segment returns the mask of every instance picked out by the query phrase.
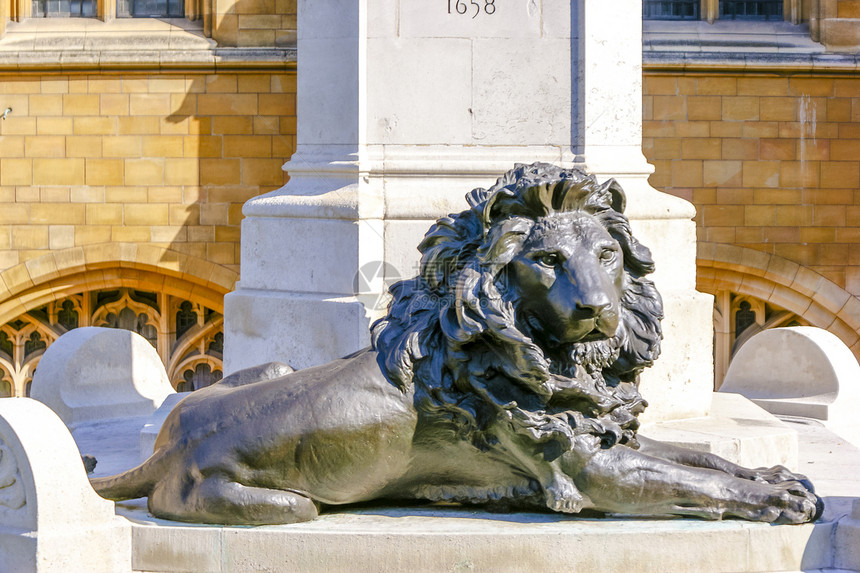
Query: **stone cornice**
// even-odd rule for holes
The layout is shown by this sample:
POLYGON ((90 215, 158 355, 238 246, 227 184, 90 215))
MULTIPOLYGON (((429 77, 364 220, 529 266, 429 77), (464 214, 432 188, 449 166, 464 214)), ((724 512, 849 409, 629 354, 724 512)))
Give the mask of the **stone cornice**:
POLYGON ((860 69, 860 55, 817 53, 811 54, 785 53, 701 52, 671 51, 643 52, 643 70, 647 72, 710 73, 807 73, 829 75, 855 75, 860 69))
POLYGON ((148 19, 118 19, 107 22, 91 19, 72 19, 59 22, 55 19, 30 19, 20 23, 10 22, 0 44, 0 72, 68 72, 185 70, 193 71, 256 70, 295 70, 297 58, 295 44, 269 47, 231 47, 221 46, 203 34, 202 24, 181 19, 168 20, 148 19))
POLYGON ((197 71, 254 70, 296 70, 296 52, 295 48, 218 48, 209 50, 136 50, 40 51, 30 52, 0 51, 0 72, 56 72, 117 71, 191 70, 197 71))

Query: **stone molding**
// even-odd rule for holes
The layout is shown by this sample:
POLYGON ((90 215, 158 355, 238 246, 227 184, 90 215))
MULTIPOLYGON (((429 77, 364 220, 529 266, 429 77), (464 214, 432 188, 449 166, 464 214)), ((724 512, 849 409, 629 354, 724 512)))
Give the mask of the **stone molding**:
POLYGON ((295 46, 240 48, 219 46, 192 23, 184 28, 166 23, 141 22, 127 19, 117 19, 107 23, 90 19, 69 19, 65 20, 87 20, 64 24, 64 28, 58 30, 51 19, 29 19, 22 23, 10 22, 5 35, 0 40, 0 71, 32 71, 42 73, 54 71, 145 70, 187 70, 216 71, 253 69, 282 70, 295 69, 297 57, 295 46))
POLYGON ((219 71, 260 70, 294 70, 296 66, 296 50, 292 48, 249 49, 245 48, 219 48, 208 50, 148 50, 142 49, 123 51, 95 50, 89 51, 71 50, 28 52, 0 52, 0 72, 29 71, 43 73, 59 71, 67 72, 118 71, 130 70, 139 71, 168 70, 219 71))
POLYGON ((850 54, 764 54, 711 52, 701 53, 679 52, 645 52, 643 56, 643 68, 644 72, 676 72, 680 73, 703 72, 753 73, 758 72, 809 72, 847 75, 854 77, 860 68, 860 55, 850 54))

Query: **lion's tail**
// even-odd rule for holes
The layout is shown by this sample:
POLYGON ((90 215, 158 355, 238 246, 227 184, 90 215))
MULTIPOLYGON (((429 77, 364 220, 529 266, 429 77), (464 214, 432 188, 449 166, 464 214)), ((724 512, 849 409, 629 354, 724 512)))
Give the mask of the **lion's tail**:
POLYGON ((159 478, 163 476, 165 463, 169 452, 169 448, 163 448, 155 452, 152 456, 136 467, 114 476, 91 478, 90 483, 95 490, 101 497, 112 500, 132 499, 149 495, 159 478))

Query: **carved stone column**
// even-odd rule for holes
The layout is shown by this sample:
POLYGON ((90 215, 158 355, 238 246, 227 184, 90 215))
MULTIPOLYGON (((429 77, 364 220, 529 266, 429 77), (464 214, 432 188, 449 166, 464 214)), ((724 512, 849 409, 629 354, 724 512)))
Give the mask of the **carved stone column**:
POLYGON ((666 341, 662 364, 644 380, 646 397, 655 398, 654 419, 705 414, 712 385, 711 298, 695 292, 695 229, 691 204, 656 191, 646 183, 652 168, 641 153, 641 2, 637 0, 559 2, 455 0, 424 3, 395 0, 318 0, 298 2, 298 147, 286 168, 292 180, 283 188, 247 202, 244 208, 241 281, 225 302, 225 373, 273 359, 301 368, 331 360, 368 344, 369 324, 385 310, 376 303, 393 280, 416 273, 419 240, 437 217, 465 209, 464 194, 476 186, 488 186, 516 162, 544 161, 566 166, 582 164, 601 178, 617 177, 627 192, 629 215, 642 241, 654 249, 658 267, 655 279, 667 300, 666 341), (656 396, 671 390, 671 399, 656 396))

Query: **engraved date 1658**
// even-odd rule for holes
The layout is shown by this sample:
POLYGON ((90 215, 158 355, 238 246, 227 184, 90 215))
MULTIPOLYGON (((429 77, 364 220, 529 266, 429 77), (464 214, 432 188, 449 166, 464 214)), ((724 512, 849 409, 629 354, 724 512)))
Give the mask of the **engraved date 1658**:
POLYGON ((496 10, 495 4, 495 0, 468 0, 448 0, 448 14, 456 13, 462 16, 472 12, 472 19, 476 18, 482 11, 488 15, 494 14, 496 10))

